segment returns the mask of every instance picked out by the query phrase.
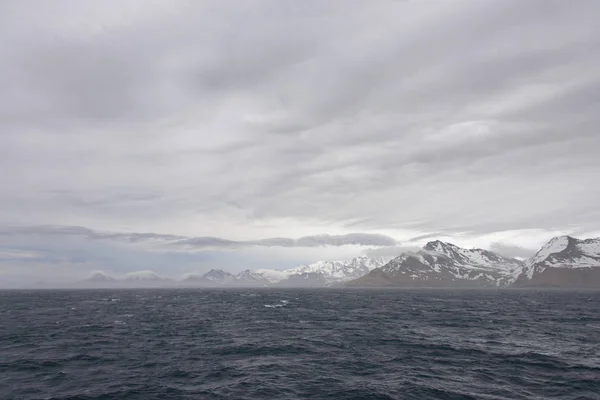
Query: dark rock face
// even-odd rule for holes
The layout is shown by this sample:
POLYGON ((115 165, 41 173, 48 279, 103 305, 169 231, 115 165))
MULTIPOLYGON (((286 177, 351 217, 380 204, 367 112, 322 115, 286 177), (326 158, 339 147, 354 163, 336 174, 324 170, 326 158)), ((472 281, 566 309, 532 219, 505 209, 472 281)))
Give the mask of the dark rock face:
POLYGON ((535 272, 531 279, 526 279, 520 278, 515 283, 514 287, 537 287, 560 288, 600 288, 600 267, 591 267, 589 268, 548 268, 540 272, 535 272))
POLYGON ((386 273, 380 268, 377 268, 366 275, 360 278, 346 283, 346 287, 392 287, 399 286, 395 279, 386 273))

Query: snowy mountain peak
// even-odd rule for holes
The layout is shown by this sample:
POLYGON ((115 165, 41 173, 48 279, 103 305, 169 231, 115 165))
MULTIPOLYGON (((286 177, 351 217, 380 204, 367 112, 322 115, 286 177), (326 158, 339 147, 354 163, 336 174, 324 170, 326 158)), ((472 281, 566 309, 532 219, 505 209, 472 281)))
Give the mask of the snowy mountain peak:
POLYGON ((414 286, 505 286, 511 284, 519 274, 522 264, 519 260, 506 258, 487 250, 477 249, 464 249, 452 244, 439 241, 433 241, 428 243, 416 253, 405 253, 386 264, 380 269, 368 274, 363 280, 359 279, 357 284, 365 283, 369 285, 381 280, 385 275, 386 284, 414 286))
POLYGON ((356 257, 348 261, 319 261, 312 264, 300 266, 286 271, 289 276, 307 274, 319 274, 323 276, 325 280, 331 283, 336 282, 341 282, 361 277, 370 271, 381 266, 386 263, 389 259, 376 259, 363 256, 364 257, 356 257))
POLYGON ((263 274, 259 272, 253 271, 248 269, 239 273, 235 276, 235 280, 234 284, 237 286, 268 286, 270 282, 268 278, 263 274))
POLYGON ((444 255, 450 258, 461 258, 460 251, 461 249, 457 246, 453 244, 444 242, 437 240, 439 241, 435 241, 429 242, 422 248, 421 252, 427 252, 436 253, 440 255, 444 255))
POLYGON ((568 236, 560 236, 552 239, 547 243, 532 257, 526 261, 521 274, 516 284, 520 286, 556 286, 579 287, 593 287, 600 284, 600 238, 581 240, 568 236))
POLYGON ((564 251, 568 246, 572 239, 571 237, 567 236, 559 236, 552 239, 546 244, 532 257, 525 262, 526 266, 530 266, 539 262, 541 262, 548 258, 550 255, 564 251))
POLYGON ((600 265, 600 238, 594 238, 582 240, 565 235, 553 238, 546 244, 532 257, 525 262, 526 269, 530 277, 533 272, 533 268, 537 266, 550 266, 555 267, 559 266, 582 267, 596 266, 600 265))
POLYGON ((237 276, 236 274, 236 279, 240 280, 251 281, 262 281, 266 279, 263 274, 246 269, 238 274, 237 276))
POLYGON ((202 276, 202 279, 210 281, 226 281, 235 279, 235 278, 231 273, 221 270, 215 269, 211 269, 211 270, 202 276))
POLYGON ((360 256, 346 261, 318 261, 311 264, 303 265, 282 271, 262 269, 257 271, 265 279, 274 284, 284 284, 294 282, 313 280, 327 286, 356 279, 381 266, 388 262, 392 258, 386 257, 378 257, 360 256))
POLYGON ((427 243, 426 244, 423 248, 425 250, 434 251, 446 254, 448 252, 452 250, 454 250, 458 248, 456 245, 438 240, 434 240, 436 241, 431 241, 427 243))
POLYGON ((217 286, 224 286, 228 287, 233 286, 266 286, 269 282, 263 274, 253 271, 247 269, 235 275, 225 271, 217 269, 212 269, 208 272, 203 274, 199 273, 190 273, 183 281, 184 284, 189 285, 193 285, 208 286, 212 287, 217 286))

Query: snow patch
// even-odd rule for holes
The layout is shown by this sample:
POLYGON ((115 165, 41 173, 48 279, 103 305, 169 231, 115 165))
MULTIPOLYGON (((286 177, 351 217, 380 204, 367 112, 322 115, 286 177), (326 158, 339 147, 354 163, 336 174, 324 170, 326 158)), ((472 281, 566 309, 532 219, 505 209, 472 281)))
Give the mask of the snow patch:
MULTIPOLYGON (((561 237, 556 237, 551 240, 538 251, 533 257, 526 261, 526 267, 532 266, 532 265, 543 261, 547 259, 550 255, 561 252, 567 248, 569 241, 569 236, 559 236, 561 237)), ((534 271, 527 271, 532 274, 534 271)))
POLYGON ((596 257, 600 257, 600 239, 587 239, 589 240, 585 240, 578 242, 577 246, 582 252, 590 256, 596 257))
POLYGON ((373 258, 363 256, 347 261, 319 261, 307 265, 303 265, 282 271, 262 269, 256 270, 272 283, 276 283, 294 276, 303 275, 304 279, 308 279, 309 274, 319 274, 323 276, 328 283, 343 282, 359 278, 365 275, 369 272, 386 264, 391 259, 386 257, 373 258))

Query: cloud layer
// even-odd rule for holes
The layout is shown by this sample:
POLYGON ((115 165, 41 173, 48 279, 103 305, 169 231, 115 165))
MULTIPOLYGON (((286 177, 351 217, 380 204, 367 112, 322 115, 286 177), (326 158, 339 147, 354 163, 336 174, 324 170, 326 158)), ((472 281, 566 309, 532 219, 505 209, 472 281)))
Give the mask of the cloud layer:
POLYGON ((30 235, 47 237, 58 236, 75 236, 95 240, 111 240, 120 242, 139 243, 151 243, 186 247, 192 249, 249 247, 250 246, 283 247, 364 246, 393 246, 397 244, 396 240, 388 236, 376 234, 356 233, 341 235, 319 235, 302 237, 297 239, 287 238, 273 238, 245 241, 239 241, 215 237, 190 237, 153 233, 135 233, 101 232, 84 227, 72 226, 27 226, 21 227, 0 228, 0 237, 13 236, 25 236, 30 235))
POLYGON ((362 244, 392 246, 399 242, 444 236, 471 244, 532 248, 558 232, 586 234, 600 230, 598 175, 600 143, 600 27, 596 21, 600 6, 596 1, 512 0, 462 0, 434 4, 412 1, 250 1, 226 2, 109 0, 95 3, 63 0, 47 4, 25 0, 8 0, 0 5, 0 169, 0 226, 86 226, 91 236, 104 232, 158 232, 119 238, 133 242, 181 239, 188 247, 282 247, 362 244), (541 232, 533 245, 526 236, 531 231, 541 232))

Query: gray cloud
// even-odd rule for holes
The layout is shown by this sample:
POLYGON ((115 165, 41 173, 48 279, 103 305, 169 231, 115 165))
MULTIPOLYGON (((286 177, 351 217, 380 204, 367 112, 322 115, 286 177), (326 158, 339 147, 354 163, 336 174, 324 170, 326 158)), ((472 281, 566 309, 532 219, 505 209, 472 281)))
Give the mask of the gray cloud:
POLYGON ((253 246, 276 247, 315 247, 332 246, 336 247, 352 245, 357 246, 392 246, 396 244, 396 240, 388 236, 378 234, 356 233, 341 235, 325 235, 307 236, 296 239, 288 238, 270 238, 255 240, 232 240, 215 237, 188 237, 168 234, 146 233, 99 232, 88 228, 75 226, 48 226, 7 227, 0 228, 0 236, 21 236, 25 235, 50 236, 76 236, 92 240, 109 240, 133 243, 155 243, 168 245, 176 247, 183 247, 195 249, 212 248, 235 248, 253 246))
POLYGON ((76 233, 91 238, 143 243, 181 241, 185 246, 226 248, 367 245, 394 246, 392 237, 404 242, 443 235, 479 238, 508 231, 596 231, 599 224, 597 176, 600 146, 598 105, 600 28, 596 22, 600 3, 539 0, 462 0, 434 7, 422 2, 363 1, 333 2, 196 2, 176 0, 167 3, 129 0, 91 3, 63 0, 49 5, 17 0, 0 4, 0 168, 11 173, 0 174, 0 225, 94 226, 98 230, 76 233), (165 232, 169 235, 117 233, 113 232, 165 232), (372 236, 355 236, 349 232, 365 232, 372 236))
POLYGON ((413 237, 408 240, 408 242, 417 242, 422 241, 428 239, 435 239, 441 237, 446 236, 445 234, 441 233, 432 233, 430 234, 426 234, 413 237))
POLYGON ((323 235, 302 237, 296 241, 297 246, 311 247, 328 245, 333 246, 355 245, 364 246, 391 246, 397 244, 396 240, 388 236, 375 234, 353 233, 354 234, 338 235, 323 235))
POLYGON ((422 249, 417 246, 390 246, 388 247, 382 247, 378 248, 370 249, 365 252, 368 256, 373 257, 397 257, 405 253, 410 252, 416 252, 422 249))
POLYGON ((396 240, 388 236, 376 234, 356 233, 343 235, 321 235, 301 237, 297 239, 285 238, 272 238, 244 241, 236 241, 211 237, 199 237, 186 239, 178 241, 174 244, 197 248, 214 247, 232 247, 255 246, 278 247, 314 247, 333 246, 337 247, 350 245, 361 246, 390 246, 396 244, 396 240))
POLYGON ((0 236, 25 235, 56 236, 80 236, 89 239, 106 239, 133 242, 166 242, 183 240, 187 238, 181 236, 164 234, 150 233, 127 233, 99 232, 88 228, 76 226, 55 226, 47 225, 45 226, 6 227, 0 229, 0 236))
POLYGON ((490 245, 490 250, 507 257, 516 258, 522 258, 522 259, 531 257, 535 254, 536 250, 528 249, 519 246, 509 245, 499 242, 495 242, 490 245))

